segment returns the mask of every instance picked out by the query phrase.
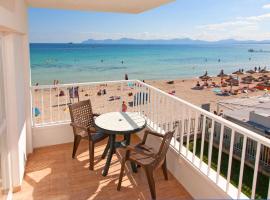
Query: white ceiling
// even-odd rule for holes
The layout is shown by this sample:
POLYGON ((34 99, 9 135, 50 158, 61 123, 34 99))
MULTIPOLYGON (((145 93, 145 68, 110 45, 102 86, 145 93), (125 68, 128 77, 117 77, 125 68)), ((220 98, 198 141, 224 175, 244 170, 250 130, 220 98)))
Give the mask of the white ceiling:
POLYGON ((78 10, 100 11, 101 12, 110 12, 133 13, 140 13, 173 1, 176 1, 174 0, 26 0, 26 1, 30 7, 47 8, 63 9, 78 10))

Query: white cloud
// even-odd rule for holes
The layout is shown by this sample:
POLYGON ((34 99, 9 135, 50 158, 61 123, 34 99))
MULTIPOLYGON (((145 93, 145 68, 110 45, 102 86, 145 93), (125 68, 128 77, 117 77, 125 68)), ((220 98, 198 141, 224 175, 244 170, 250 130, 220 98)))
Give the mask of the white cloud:
POLYGON ((265 9, 270 9, 270 4, 267 4, 262 7, 265 9))
POLYGON ((251 26, 254 24, 248 21, 239 20, 237 21, 231 21, 219 23, 213 24, 211 24, 199 26, 197 28, 201 29, 212 30, 225 30, 229 28, 232 28, 242 26, 251 26))
POLYGON ((256 15, 258 16, 238 17, 234 19, 236 20, 232 20, 219 23, 209 24, 199 26, 195 27, 200 30, 203 34, 201 34, 202 38, 202 39, 213 40, 232 38, 237 39, 254 39, 256 40, 269 39, 270 35, 269 34, 270 29, 268 28, 268 24, 270 21, 270 13, 265 13, 267 14, 256 15))
POLYGON ((231 28, 244 27, 246 26, 251 27, 255 27, 258 23, 263 21, 270 20, 270 13, 268 13, 263 15, 244 17, 239 17, 235 19, 237 20, 213 24, 212 24, 203 25, 196 27, 200 29, 213 30, 226 30, 231 28))

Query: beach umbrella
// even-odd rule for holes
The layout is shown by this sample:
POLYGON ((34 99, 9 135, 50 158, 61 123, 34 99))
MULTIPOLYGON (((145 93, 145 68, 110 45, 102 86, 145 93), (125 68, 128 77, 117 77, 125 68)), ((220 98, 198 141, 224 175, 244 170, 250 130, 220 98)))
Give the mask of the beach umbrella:
POLYGON ((248 80, 253 81, 255 78, 252 76, 250 75, 242 78, 243 81, 248 80))
POLYGON ((265 75, 258 78, 259 81, 266 81, 270 80, 270 76, 269 78, 267 75, 265 75))
POLYGON ((246 71, 246 73, 252 74, 257 73, 253 70, 250 70, 246 71))
POLYGON ((258 72, 260 73, 268 73, 269 71, 265 69, 263 69, 258 72))
POLYGON ((225 81, 229 83, 234 82, 239 82, 239 81, 231 76, 228 76, 230 77, 225 80, 225 81))
POLYGON ((239 70, 234 72, 231 74, 241 75, 244 73, 239 70))
POLYGON ((244 84, 248 84, 248 85, 252 83, 253 80, 254 82, 255 78, 252 76, 250 75, 242 78, 242 83, 244 84))
POLYGON ((224 73, 224 72, 223 68, 217 76, 223 78, 223 77, 227 77, 228 75, 224 73))
POLYGON ((231 85, 235 85, 239 84, 239 81, 231 76, 229 76, 229 78, 225 80, 227 82, 231 85))
POLYGON ((204 78, 202 77, 208 76, 208 71, 204 71, 206 72, 201 76, 198 78, 204 78))
POLYGON ((206 70, 205 74, 199 77, 201 80, 206 81, 210 79, 212 77, 208 76, 208 72, 206 70))
POLYGON ((205 75, 207 76, 202 76, 199 78, 203 81, 206 81, 210 79, 212 77, 205 75))

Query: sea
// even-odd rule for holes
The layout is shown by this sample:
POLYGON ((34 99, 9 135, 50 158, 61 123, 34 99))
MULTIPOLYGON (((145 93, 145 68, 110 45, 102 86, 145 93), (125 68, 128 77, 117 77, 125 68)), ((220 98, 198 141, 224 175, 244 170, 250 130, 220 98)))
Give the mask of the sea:
POLYGON ((128 74, 129 79, 152 80, 169 80, 198 77, 207 71, 209 75, 217 75, 222 68, 226 74, 232 73, 240 68, 247 70, 256 67, 267 67, 270 71, 270 44, 207 44, 177 45, 136 45, 78 44, 44 44, 32 43, 30 46, 30 55, 32 84, 53 84, 53 80, 59 80, 60 83, 71 83, 116 80, 124 79, 125 74, 128 74), (255 52, 249 52, 251 48, 255 52))

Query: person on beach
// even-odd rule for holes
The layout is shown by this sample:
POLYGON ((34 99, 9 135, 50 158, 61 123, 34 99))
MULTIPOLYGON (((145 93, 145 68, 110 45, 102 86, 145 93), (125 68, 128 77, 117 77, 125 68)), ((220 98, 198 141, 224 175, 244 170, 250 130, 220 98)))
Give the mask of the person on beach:
POLYGON ((122 106, 122 112, 126 112, 127 110, 127 106, 125 102, 126 101, 123 101, 122 106))
POLYGON ((128 80, 128 74, 125 74, 125 80, 128 80))
POLYGON ((223 117, 223 110, 220 110, 219 116, 223 117))

